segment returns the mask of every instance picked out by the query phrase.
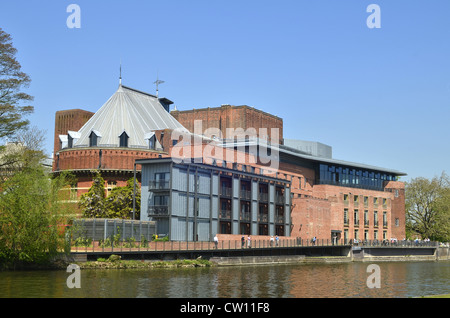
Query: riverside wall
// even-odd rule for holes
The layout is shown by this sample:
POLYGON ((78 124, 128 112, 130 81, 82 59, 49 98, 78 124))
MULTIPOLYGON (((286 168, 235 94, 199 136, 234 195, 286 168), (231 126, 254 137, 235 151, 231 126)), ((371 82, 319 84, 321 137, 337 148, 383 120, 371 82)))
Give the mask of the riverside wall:
POLYGON ((125 260, 137 259, 158 260, 192 259, 199 258, 207 259, 219 266, 226 266, 280 264, 334 263, 357 262, 430 261, 443 261, 450 260, 450 246, 424 246, 404 247, 386 246, 382 247, 366 246, 285 246, 269 247, 265 245, 260 247, 250 248, 240 248, 239 245, 227 244, 214 247, 213 243, 183 245, 183 244, 176 245, 172 242, 152 242, 156 246, 149 246, 145 249, 121 248, 106 248, 72 252, 72 257, 78 261, 95 260, 99 257, 107 258, 113 254, 119 255, 125 260))

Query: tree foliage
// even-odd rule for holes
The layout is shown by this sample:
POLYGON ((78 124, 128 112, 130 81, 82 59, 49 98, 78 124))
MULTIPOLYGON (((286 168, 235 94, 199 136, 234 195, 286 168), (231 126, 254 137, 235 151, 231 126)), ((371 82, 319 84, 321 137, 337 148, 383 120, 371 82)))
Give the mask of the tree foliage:
MULTIPOLYGON (((122 187, 117 187, 112 190, 110 195, 106 198, 106 207, 107 213, 109 218, 113 218, 128 219, 132 218, 133 206, 133 179, 129 179, 126 186, 122 187)), ((136 186, 135 211, 135 219, 139 219, 140 211, 140 190, 136 186)))
MULTIPOLYGON (((106 198, 105 191, 105 182, 100 173, 97 170, 94 174, 92 186, 87 193, 82 195, 80 199, 79 204, 83 214, 83 217, 92 218, 111 218, 130 219, 132 218, 133 204, 133 178, 128 180, 126 186, 122 187, 117 187, 112 190, 110 195, 106 198)), ((140 190, 136 186, 135 214, 135 218, 138 219, 140 210, 140 190)))
POLYGON ((104 184, 105 182, 98 171, 95 171, 91 187, 87 193, 82 195, 79 202, 79 205, 83 212, 83 216, 89 218, 103 218, 107 217, 106 213, 105 204, 105 189, 104 184))
POLYGON ((431 180, 420 177, 412 180, 406 184, 406 219, 407 231, 411 232, 415 232, 419 234, 424 238, 428 238, 432 240, 450 241, 450 178, 444 173, 439 177, 435 177, 431 180))
POLYGON ((22 105, 22 103, 32 101, 33 97, 23 92, 22 89, 29 86, 31 80, 28 75, 21 71, 21 66, 16 57, 17 49, 13 46, 11 36, 0 28, 0 138, 12 136, 20 130, 28 126, 29 121, 23 118, 34 111, 33 105, 22 105))
POLYGON ((2 192, 0 196, 0 264, 11 266, 29 263, 48 263, 64 246, 64 240, 63 233, 66 222, 66 209, 64 205, 58 198, 59 190, 66 184, 66 176, 63 174, 56 178, 51 179, 40 164, 23 168, 1 184, 2 192))

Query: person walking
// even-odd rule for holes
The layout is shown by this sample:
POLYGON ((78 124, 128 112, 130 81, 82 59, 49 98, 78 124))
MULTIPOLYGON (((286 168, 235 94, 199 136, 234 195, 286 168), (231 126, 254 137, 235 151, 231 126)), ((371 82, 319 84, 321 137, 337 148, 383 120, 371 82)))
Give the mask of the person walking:
POLYGON ((241 238, 241 248, 244 248, 245 242, 245 238, 243 235, 241 238))
POLYGON ((215 250, 216 249, 218 248, 218 240, 217 233, 214 237, 215 250))
POLYGON ((251 238, 249 234, 247 240, 248 238, 248 246, 246 247, 251 248, 251 238))

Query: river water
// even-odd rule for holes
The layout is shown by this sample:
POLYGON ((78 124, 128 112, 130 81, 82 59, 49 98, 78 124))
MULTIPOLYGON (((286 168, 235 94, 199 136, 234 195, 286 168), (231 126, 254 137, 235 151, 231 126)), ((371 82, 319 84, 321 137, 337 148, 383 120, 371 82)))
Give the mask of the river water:
POLYGON ((368 263, 320 264, 249 266, 227 267, 135 270, 131 269, 121 270, 112 269, 106 270, 80 270, 80 288, 67 288, 67 279, 71 274, 63 270, 57 271, 32 271, 0 272, 0 298, 26 298, 30 297, 61 298, 177 298, 321 298, 329 297, 346 298, 368 297, 373 298, 400 298, 450 293, 450 261, 440 261, 438 262, 399 262, 377 263, 380 270, 380 288, 368 288, 367 281, 372 272, 367 272, 368 263))

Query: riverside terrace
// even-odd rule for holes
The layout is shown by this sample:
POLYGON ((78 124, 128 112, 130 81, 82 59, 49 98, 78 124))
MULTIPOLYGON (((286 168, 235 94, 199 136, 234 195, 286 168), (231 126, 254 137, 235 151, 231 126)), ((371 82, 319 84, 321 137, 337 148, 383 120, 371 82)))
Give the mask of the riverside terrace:
MULTIPOLYGON (((211 242, 154 241, 150 242, 115 242, 107 246, 102 242, 95 241, 89 246, 74 246, 71 250, 71 254, 75 261, 81 261, 96 260, 100 257, 106 258, 113 254, 118 255, 125 260, 137 259, 148 260, 195 259, 199 257, 206 259, 217 257, 242 257, 251 256, 255 257, 280 256, 303 256, 310 257, 327 256, 332 257, 337 256, 351 258, 355 255, 359 255, 366 250, 374 255, 385 256, 420 256, 436 258, 436 251, 439 246, 439 242, 425 241, 369 241, 353 244, 341 240, 334 243, 330 240, 318 240, 314 242, 297 238, 282 238, 278 241, 269 238, 259 239, 252 239, 249 247, 246 235, 243 240, 222 240, 217 243, 211 242)), ((448 256, 448 246, 446 252, 448 256)))

